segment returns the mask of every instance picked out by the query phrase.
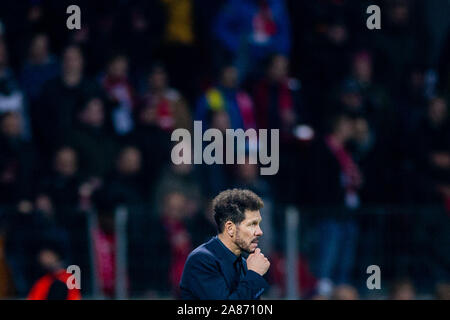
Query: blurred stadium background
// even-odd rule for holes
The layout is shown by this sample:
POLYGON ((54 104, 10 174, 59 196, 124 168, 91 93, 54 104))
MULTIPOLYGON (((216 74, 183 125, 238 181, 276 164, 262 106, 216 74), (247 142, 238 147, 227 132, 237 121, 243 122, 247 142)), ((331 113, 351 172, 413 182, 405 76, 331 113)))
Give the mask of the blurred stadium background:
POLYGON ((0 2, 0 299, 26 299, 34 283, 49 271, 75 264, 81 267, 83 299, 175 299, 183 265, 189 252, 215 233, 209 201, 220 191, 232 186, 252 189, 264 199, 262 249, 272 262, 268 277, 272 288, 263 298, 289 299, 450 299, 450 134, 448 106, 450 89, 450 2, 438 0, 359 0, 131 0, 83 1, 17 0, 0 2), (276 176, 260 176, 257 165, 175 166, 170 162, 171 130, 181 127, 191 129, 194 120, 202 120, 206 127, 227 128, 280 128, 280 170, 276 176), (66 29, 66 8, 73 3, 81 7, 82 30, 66 29), (381 6, 381 30, 368 30, 366 8, 373 3, 381 6), (367 290, 367 266, 378 265, 381 269, 381 290, 367 290))

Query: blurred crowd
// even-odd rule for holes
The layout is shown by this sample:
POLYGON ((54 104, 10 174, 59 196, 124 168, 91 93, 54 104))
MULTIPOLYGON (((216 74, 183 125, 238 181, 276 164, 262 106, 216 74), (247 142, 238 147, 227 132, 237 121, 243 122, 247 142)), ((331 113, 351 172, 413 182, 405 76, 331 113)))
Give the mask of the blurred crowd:
MULTIPOLYGON (((389 220, 389 232, 396 233, 395 239, 408 238, 413 230, 423 236, 413 244, 401 243, 394 253, 406 250, 416 256, 417 268, 395 259, 389 299, 417 299, 416 284, 420 283, 437 298, 450 299, 450 135, 449 108, 450 86, 450 5, 438 1, 388 0, 367 1, 333 0, 136 0, 80 1, 82 29, 66 29, 67 8, 74 1, 18 0, 0 2, 0 297, 26 297, 39 276, 64 264, 77 264, 84 270, 91 268, 87 239, 93 239, 96 270, 103 295, 113 298, 115 287, 115 210, 120 204, 130 207, 128 242, 129 288, 132 295, 151 297, 175 297, 186 255, 216 232, 209 202, 218 192, 231 187, 249 188, 266 200, 268 254, 273 262, 269 275, 274 288, 284 291, 284 211, 287 205, 308 211, 321 208, 309 225, 316 235, 310 249, 300 253, 301 292, 304 298, 359 299, 361 292, 355 282, 355 268, 364 273, 367 266, 358 266, 357 251, 366 234, 360 220, 354 217, 364 208, 432 208, 421 216, 404 214, 389 220), (280 129, 280 169, 276 176, 260 176, 258 165, 174 165, 171 160, 171 132, 177 128, 192 129, 194 120, 203 120, 203 128, 280 129), (368 30, 366 8, 375 3, 381 7, 381 30, 368 30), (98 222, 92 230, 87 229, 87 212, 97 212, 98 222)), ((368 252, 384 245, 366 242, 368 252)), ((386 248, 396 247, 398 243, 385 243, 386 248)))

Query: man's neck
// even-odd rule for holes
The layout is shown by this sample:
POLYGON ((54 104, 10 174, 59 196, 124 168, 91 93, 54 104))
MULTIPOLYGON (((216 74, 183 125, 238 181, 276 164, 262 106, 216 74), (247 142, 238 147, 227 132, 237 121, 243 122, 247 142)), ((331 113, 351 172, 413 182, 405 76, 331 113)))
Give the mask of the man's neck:
POLYGON ((239 247, 228 237, 222 233, 218 235, 219 240, 231 251, 237 256, 239 256, 241 255, 241 251, 239 247))

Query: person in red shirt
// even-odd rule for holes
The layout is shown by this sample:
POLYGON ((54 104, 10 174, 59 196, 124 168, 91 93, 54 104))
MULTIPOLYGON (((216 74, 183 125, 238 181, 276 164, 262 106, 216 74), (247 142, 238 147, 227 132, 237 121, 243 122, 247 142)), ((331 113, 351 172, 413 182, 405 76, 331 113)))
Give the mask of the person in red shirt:
POLYGON ((175 295, 179 295, 179 290, 178 285, 181 279, 184 265, 189 254, 192 249, 192 239, 185 222, 186 218, 188 218, 188 213, 186 210, 187 197, 182 193, 174 190, 167 193, 164 197, 164 205, 162 209, 161 221, 166 232, 167 240, 170 246, 170 253, 169 282, 175 295))

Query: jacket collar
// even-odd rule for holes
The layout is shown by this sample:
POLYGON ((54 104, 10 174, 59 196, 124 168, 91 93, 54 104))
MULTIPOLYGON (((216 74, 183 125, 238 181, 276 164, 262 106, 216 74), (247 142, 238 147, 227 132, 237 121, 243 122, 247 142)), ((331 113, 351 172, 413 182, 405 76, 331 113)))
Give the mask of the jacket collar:
POLYGON ((211 239, 210 242, 219 260, 221 267, 221 269, 229 286, 231 286, 235 272, 234 267, 235 262, 241 257, 243 262, 244 268, 246 271, 246 266, 245 259, 241 256, 237 256, 223 244, 221 240, 216 236, 211 239))
POLYGON ((236 256, 230 249, 226 247, 224 243, 220 240, 218 236, 215 236, 214 238, 217 243, 219 244, 218 248, 222 254, 219 256, 225 259, 225 261, 233 265, 240 256, 236 256))

